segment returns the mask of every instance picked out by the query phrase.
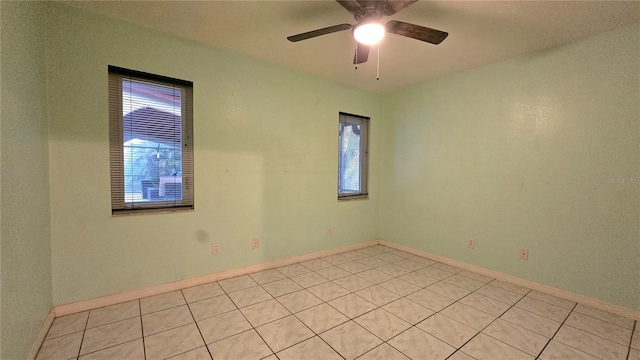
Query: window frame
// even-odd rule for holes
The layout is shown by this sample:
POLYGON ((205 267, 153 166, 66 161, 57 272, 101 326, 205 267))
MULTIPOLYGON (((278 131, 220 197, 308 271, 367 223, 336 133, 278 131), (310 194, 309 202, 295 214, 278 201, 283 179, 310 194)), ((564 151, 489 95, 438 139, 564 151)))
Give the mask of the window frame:
POLYGON ((109 125, 111 196, 111 203, 112 215, 123 215, 194 210, 193 157, 193 82, 108 65, 109 99, 109 125), (173 87, 181 90, 181 110, 180 114, 181 136, 181 199, 148 201, 125 201, 125 171, 124 150, 125 136, 123 106, 123 88, 122 83, 124 79, 136 80, 165 87, 173 87))
POLYGON ((339 201, 363 199, 368 199, 369 195, 368 191, 369 147, 370 119, 369 117, 351 114, 343 112, 339 112, 338 141, 338 191, 337 197, 339 201), (341 192, 341 185, 343 176, 342 169, 342 123, 356 124, 361 125, 360 144, 360 191, 356 193, 352 192, 341 192))

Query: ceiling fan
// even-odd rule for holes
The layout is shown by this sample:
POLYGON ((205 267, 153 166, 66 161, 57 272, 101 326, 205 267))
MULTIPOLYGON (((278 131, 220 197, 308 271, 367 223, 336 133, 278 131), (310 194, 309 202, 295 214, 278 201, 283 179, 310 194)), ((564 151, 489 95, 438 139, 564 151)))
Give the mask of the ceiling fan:
POLYGON ((368 58, 370 46, 378 43, 383 37, 385 32, 403 36, 435 44, 439 44, 448 36, 447 32, 437 30, 413 24, 394 20, 381 24, 380 19, 385 16, 393 15, 419 0, 336 0, 339 4, 352 14, 358 23, 354 25, 348 24, 341 24, 315 30, 287 37, 289 41, 296 42, 340 31, 353 29, 353 34, 357 42, 356 50, 353 63, 357 65, 366 62, 368 58))

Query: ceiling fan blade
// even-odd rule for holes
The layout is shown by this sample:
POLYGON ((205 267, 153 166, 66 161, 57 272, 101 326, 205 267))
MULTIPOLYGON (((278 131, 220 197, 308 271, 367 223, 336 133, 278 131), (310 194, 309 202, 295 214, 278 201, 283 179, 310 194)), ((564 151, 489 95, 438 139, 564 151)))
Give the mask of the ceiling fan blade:
POLYGON ((437 30, 399 21, 391 20, 386 25, 386 31, 390 33, 407 37, 435 44, 439 44, 448 36, 447 32, 437 30))
POLYGON ((385 14, 386 15, 391 15, 395 14, 400 11, 412 4, 418 1, 419 0, 389 0, 381 7, 385 14))
POLYGON ((356 46, 356 50, 354 56, 353 64, 358 64, 365 63, 368 59, 369 52, 370 48, 370 46, 358 43, 356 46))
POLYGON ((348 11, 353 14, 354 13, 362 9, 362 6, 355 0, 335 0, 348 11))
POLYGON ((339 24, 341 25, 336 25, 328 27, 307 32, 287 37, 288 41, 295 42, 312 38, 319 36, 350 29, 353 26, 349 24, 339 24))

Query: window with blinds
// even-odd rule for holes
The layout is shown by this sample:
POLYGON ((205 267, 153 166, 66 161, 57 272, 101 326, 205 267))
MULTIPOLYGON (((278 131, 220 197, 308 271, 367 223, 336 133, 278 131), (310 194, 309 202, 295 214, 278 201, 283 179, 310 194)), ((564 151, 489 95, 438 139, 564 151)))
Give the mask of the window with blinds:
POLYGON ((109 66, 109 106, 110 140, 111 191, 112 214, 116 214, 174 210, 194 209, 193 182, 193 87, 192 82, 109 66))
POLYGON ((345 113, 339 113, 339 159, 338 200, 357 199, 368 198, 368 146, 369 118, 345 113))

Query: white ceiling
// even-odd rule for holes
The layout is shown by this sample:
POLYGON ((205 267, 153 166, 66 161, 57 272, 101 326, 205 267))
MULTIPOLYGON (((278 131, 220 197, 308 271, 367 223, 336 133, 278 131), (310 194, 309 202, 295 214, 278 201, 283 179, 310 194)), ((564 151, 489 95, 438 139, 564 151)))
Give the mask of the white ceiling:
POLYGON ((356 24, 353 16, 335 1, 263 1, 68 1, 70 5, 203 43, 310 73, 331 80, 374 92, 385 93, 439 77, 522 55, 630 24, 640 22, 640 1, 420 1, 392 16, 384 18, 384 22, 393 19, 412 23, 448 32, 450 36, 439 46, 395 35, 386 36, 380 47, 380 80, 376 81, 376 51, 373 47, 368 61, 355 70, 352 64, 355 43, 349 30, 294 43, 287 41, 287 36, 342 23, 356 24))

